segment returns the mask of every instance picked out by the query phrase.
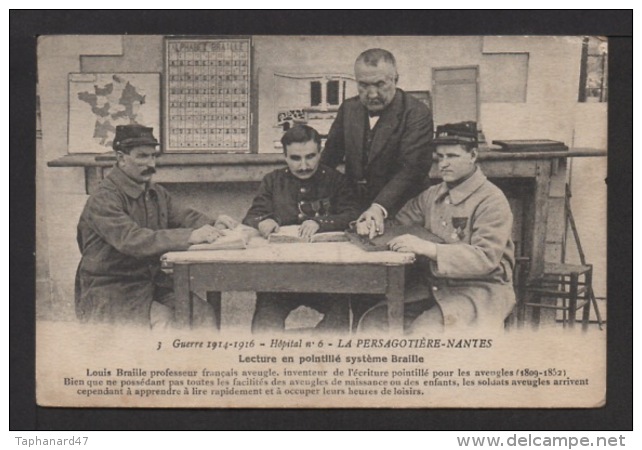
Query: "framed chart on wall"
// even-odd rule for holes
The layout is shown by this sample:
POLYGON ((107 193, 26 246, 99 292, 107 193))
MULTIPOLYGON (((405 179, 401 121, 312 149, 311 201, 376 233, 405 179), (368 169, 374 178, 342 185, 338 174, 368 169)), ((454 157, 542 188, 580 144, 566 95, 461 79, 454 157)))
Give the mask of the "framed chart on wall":
POLYGON ((116 126, 137 123, 153 128, 157 139, 160 135, 160 73, 72 73, 68 74, 69 96, 68 153, 102 153, 112 151, 112 143, 116 126))
POLYGON ((251 114, 250 99, 251 77, 251 39, 247 37, 166 37, 164 41, 165 105, 165 143, 164 147, 166 152, 251 152, 251 114))

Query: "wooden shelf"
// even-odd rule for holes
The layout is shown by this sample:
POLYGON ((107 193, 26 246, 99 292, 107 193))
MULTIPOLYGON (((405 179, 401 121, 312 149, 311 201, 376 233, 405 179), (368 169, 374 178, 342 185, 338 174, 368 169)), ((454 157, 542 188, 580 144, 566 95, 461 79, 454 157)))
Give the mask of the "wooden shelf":
MULTIPOLYGON (((218 154, 192 153, 188 154, 166 153, 159 156, 157 160, 157 166, 196 166, 241 165, 245 166, 282 164, 284 160, 282 153, 264 154, 218 154)), ((69 154, 48 163, 48 167, 109 167, 113 165, 116 159, 115 153, 109 153, 100 154, 69 154)))
MULTIPOLYGON (((160 183, 199 183, 260 182, 267 173, 284 166, 285 162, 282 153, 258 154, 227 154, 193 153, 188 154, 164 153, 159 156, 156 165, 158 170, 154 180, 160 183)), ((504 152, 491 148, 479 152, 479 161, 487 177, 532 177, 536 175, 540 162, 575 157, 603 157, 607 154, 606 150, 586 148, 577 148, 566 151, 544 152, 504 152)), ((115 152, 100 154, 69 154, 47 163, 49 167, 84 167, 85 175, 86 192, 91 194, 103 178, 107 170, 113 166, 116 160, 115 152)), ((433 164, 430 177, 438 178, 436 171, 437 166, 433 164)))
POLYGON ((573 148, 566 151, 532 151, 512 152, 498 151, 494 146, 486 150, 481 150, 479 154, 479 160, 535 160, 580 157, 603 157, 607 156, 607 151, 602 149, 588 148, 573 148))
MULTIPOLYGON (((260 154, 216 154, 194 153, 186 154, 164 153, 157 160, 157 166, 198 166, 239 165, 244 166, 281 164, 285 161, 282 153, 260 154)), ((588 148, 574 148, 567 151, 543 152, 504 152, 492 148, 480 151, 479 160, 514 160, 547 159, 577 157, 603 157, 607 155, 607 150, 588 148)), ((112 166, 116 158, 114 153, 107 153, 103 154, 69 154, 47 163, 49 167, 108 167, 112 166)))
MULTIPOLYGON (((154 177, 155 181, 161 183, 201 183, 260 182, 266 174, 285 165, 284 158, 281 153, 269 154, 210 154, 198 153, 184 154, 169 153, 159 156, 156 163, 157 173, 154 177)), ((70 154, 49 162, 48 167, 80 167, 84 169, 86 194, 93 193, 110 168, 114 165, 116 158, 115 153, 103 154, 70 154)))
POLYGON ((97 154, 69 154, 60 158, 47 162, 48 167, 108 167, 114 164, 113 162, 105 161, 96 161, 97 154))

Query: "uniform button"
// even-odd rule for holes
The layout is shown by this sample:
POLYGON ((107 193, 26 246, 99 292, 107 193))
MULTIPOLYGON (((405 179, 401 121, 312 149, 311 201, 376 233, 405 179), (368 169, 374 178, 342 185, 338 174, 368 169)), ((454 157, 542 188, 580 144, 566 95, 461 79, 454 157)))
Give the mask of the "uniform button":
POLYGON ((304 214, 300 213, 299 215, 298 213, 298 218, 301 219, 302 219, 306 216, 304 214))
POLYGON ((437 286, 433 286, 432 289, 434 291, 438 291, 438 287, 437 286))
POLYGON ((301 189, 300 187, 300 192, 302 193, 306 193, 307 191, 307 189, 303 187, 301 189))

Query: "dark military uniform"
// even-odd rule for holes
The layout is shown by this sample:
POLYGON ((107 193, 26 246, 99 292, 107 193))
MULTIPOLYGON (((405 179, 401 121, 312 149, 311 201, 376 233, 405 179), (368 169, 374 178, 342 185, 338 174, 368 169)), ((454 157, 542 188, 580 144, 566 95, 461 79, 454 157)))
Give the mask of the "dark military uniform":
MULTIPOLYGON (((307 220, 315 220, 319 225, 318 232, 341 231, 347 228, 350 222, 356 220, 360 212, 355 197, 344 176, 339 172, 321 164, 316 172, 310 179, 302 180, 293 175, 288 168, 278 169, 265 176, 250 209, 243 220, 244 224, 257 228, 260 222, 267 219, 274 219, 280 226, 300 224, 307 220)), ((333 314, 330 322, 328 312, 336 305, 349 300, 335 295, 304 293, 257 293, 256 308, 252 325, 253 331, 283 330, 287 316, 293 310, 302 305, 311 307, 327 315, 316 328, 329 330, 348 329, 348 314, 333 314)))
POLYGON ((114 167, 95 193, 89 197, 78 224, 77 239, 82 256, 76 276, 76 313, 81 322, 93 321, 150 325, 150 308, 154 300, 173 308, 173 295, 172 282, 160 270, 160 257, 164 252, 186 250, 189 246, 189 238, 193 230, 207 224, 214 224, 214 219, 195 210, 173 203, 169 193, 161 186, 151 183, 146 186, 135 182, 118 167, 114 167))
POLYGON ((345 230, 350 222, 356 219, 360 213, 352 191, 349 187, 344 176, 336 170, 320 165, 317 171, 311 178, 303 180, 291 174, 288 168, 278 169, 266 175, 263 180, 251 207, 243 221, 244 224, 257 228, 259 223, 264 220, 270 218, 276 221, 280 226, 287 225, 300 224, 307 220, 315 220, 319 225, 318 232, 339 231, 345 230))

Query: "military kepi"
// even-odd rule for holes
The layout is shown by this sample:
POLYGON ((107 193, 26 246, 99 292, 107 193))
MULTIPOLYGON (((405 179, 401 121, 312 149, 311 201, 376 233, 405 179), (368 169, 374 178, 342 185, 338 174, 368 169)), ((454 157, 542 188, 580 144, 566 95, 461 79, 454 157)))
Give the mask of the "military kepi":
POLYGON ((461 144, 473 147, 477 147, 478 139, 476 122, 472 121, 462 122, 442 125, 437 127, 434 140, 433 141, 433 145, 442 144, 461 144))
POLYGON ((137 124, 130 124, 126 125, 117 125, 115 136, 112 146, 115 151, 120 151, 126 148, 130 148, 135 146, 146 145, 156 146, 160 144, 153 135, 153 128, 137 124))

